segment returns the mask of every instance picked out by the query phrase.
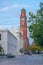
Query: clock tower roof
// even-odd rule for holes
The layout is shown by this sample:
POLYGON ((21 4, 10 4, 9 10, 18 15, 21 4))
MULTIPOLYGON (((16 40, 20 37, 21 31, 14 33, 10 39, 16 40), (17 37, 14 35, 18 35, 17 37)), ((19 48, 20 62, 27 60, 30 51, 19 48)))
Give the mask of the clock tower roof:
POLYGON ((26 10, 24 8, 20 11, 22 12, 26 12, 26 10))

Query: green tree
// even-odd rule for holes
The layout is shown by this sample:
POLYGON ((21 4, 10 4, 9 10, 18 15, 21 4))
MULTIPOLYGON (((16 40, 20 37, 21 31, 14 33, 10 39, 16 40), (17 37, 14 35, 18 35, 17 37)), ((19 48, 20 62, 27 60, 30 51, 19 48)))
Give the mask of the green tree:
POLYGON ((38 45, 43 46, 43 3, 40 3, 40 8, 37 12, 35 16, 33 13, 29 12, 29 17, 30 15, 28 22, 31 22, 31 24, 32 25, 28 26, 30 33, 30 37, 34 39, 34 42, 38 45))
POLYGON ((22 54, 24 52, 23 48, 21 48, 20 51, 22 54))

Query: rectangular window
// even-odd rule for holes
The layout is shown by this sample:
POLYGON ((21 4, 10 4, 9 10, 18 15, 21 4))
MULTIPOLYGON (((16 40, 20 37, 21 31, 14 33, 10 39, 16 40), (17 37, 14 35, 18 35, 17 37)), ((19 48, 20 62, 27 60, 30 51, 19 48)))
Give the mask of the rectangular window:
POLYGON ((0 41, 1 39, 1 33, 0 35, 0 41))

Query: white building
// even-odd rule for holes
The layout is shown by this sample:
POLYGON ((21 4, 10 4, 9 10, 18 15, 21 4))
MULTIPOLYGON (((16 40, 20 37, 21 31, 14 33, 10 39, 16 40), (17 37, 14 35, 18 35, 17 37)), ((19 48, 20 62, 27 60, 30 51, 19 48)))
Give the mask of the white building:
POLYGON ((21 54, 20 51, 21 48, 23 48, 23 42, 22 33, 18 30, 11 29, 11 30, 4 29, 0 29, 0 45, 3 47, 4 51, 5 54, 9 54, 16 55, 21 54))
POLYGON ((11 30, 10 28, 10 32, 17 38, 17 43, 16 54, 19 55, 21 54, 20 51, 21 48, 23 48, 23 36, 22 32, 18 29, 15 30, 13 27, 11 30))

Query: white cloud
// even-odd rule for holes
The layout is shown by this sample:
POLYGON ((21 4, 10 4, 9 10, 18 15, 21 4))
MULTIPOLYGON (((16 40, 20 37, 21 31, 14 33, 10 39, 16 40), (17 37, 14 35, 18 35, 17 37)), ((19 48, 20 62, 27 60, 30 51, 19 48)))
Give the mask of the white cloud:
POLYGON ((32 6, 24 4, 21 5, 17 4, 16 4, 14 5, 12 5, 12 7, 16 7, 20 8, 23 7, 27 7, 27 8, 32 6))
POLYGON ((14 4, 12 5, 11 5, 7 7, 1 8, 0 11, 5 12, 7 12, 12 9, 17 8, 29 8, 33 6, 22 4, 23 5, 18 4, 14 4))
POLYGON ((7 5, 9 4, 9 1, 4 1, 2 4, 6 6, 7 5))
POLYGON ((9 4, 9 1, 2 1, 4 2, 0 2, 0 6, 1 5, 5 6, 9 4))
POLYGON ((0 11, 7 12, 8 12, 9 8, 10 7, 3 7, 5 8, 1 8, 0 11))
POLYGON ((16 8, 20 5, 19 4, 15 4, 10 6, 13 8, 13 7, 16 8))
POLYGON ((15 8, 19 6, 15 4, 16 5, 13 5, 6 7, 1 8, 0 11, 5 12, 7 12, 13 8, 15 8))

